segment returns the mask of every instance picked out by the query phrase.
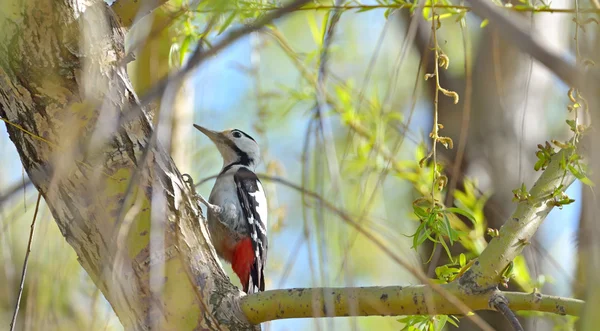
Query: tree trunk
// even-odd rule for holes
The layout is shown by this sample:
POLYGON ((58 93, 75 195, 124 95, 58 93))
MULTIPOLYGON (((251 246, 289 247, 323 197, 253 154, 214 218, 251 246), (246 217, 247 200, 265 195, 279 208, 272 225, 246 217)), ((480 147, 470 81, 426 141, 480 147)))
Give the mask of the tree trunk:
POLYGON ((63 235, 76 252, 81 264, 110 303, 126 329, 145 330, 152 329, 179 330, 227 328, 238 329, 252 328, 239 308, 238 301, 241 292, 229 282, 211 245, 201 212, 172 160, 162 147, 154 143, 153 128, 144 110, 140 111, 125 69, 123 35, 118 16, 102 1, 66 0, 9 0, 8 11, 0 13, 0 22, 3 32, 0 42, 0 115, 7 123, 8 132, 18 151, 25 170, 47 203, 63 235))

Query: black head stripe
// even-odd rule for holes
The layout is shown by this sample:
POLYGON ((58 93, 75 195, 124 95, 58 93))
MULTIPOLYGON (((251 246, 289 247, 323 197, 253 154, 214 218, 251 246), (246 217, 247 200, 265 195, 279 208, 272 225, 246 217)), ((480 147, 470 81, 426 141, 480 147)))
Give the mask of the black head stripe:
POLYGON ((229 165, 230 166, 237 164, 247 166, 249 166, 255 161, 251 158, 250 158, 248 154, 240 149, 240 148, 236 146, 234 142, 228 139, 226 139, 226 143, 231 149, 235 151, 235 153, 239 156, 239 160, 229 165))
POLYGON ((254 138, 253 138, 249 135, 242 131, 238 129, 235 129, 231 131, 233 131, 238 132, 250 139, 255 142, 256 142, 254 138))

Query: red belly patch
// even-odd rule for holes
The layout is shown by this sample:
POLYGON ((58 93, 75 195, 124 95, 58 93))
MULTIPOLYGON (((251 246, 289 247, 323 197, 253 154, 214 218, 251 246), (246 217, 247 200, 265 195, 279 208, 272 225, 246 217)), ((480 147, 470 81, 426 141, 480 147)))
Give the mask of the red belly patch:
POLYGON ((237 274, 243 287, 244 292, 248 293, 249 280, 250 272, 255 258, 251 240, 250 238, 246 238, 238 242, 233 251, 232 258, 231 262, 233 271, 237 274))

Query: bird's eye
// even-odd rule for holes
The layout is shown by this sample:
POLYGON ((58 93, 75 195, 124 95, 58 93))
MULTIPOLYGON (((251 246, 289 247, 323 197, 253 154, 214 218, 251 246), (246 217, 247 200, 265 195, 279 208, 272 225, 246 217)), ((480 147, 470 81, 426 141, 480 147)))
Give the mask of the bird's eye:
POLYGON ((236 131, 235 131, 231 134, 236 138, 241 138, 242 136, 240 132, 236 131))

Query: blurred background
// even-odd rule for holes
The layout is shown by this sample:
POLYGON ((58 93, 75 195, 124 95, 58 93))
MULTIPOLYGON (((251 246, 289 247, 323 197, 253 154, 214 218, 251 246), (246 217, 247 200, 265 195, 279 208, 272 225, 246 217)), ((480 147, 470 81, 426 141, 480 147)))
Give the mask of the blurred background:
MULTIPOLYGON (((279 177, 315 192, 349 215, 407 261, 436 278, 436 267, 449 263, 445 251, 426 243, 415 251, 412 236, 419 225, 411 207, 414 200, 431 192, 431 164, 421 168, 418 161, 430 151, 435 79, 424 80, 425 73, 433 72, 434 57, 430 47, 431 21, 428 10, 411 17, 409 8, 391 11, 393 1, 335 1, 348 9, 339 10, 340 17, 331 37, 324 86, 320 92, 317 83, 324 36, 335 11, 332 1, 314 1, 318 9, 300 11, 238 41, 192 72, 175 96, 157 106, 155 112, 168 107, 171 116, 165 124, 171 137, 165 142, 181 172, 193 175, 200 193, 207 197, 222 165, 220 155, 209 140, 191 127, 193 123, 217 130, 239 128, 258 140, 264 157, 256 172, 269 176, 263 179, 269 200, 269 259, 266 272, 267 289, 324 286, 407 285, 418 283, 414 277, 320 203, 305 203, 299 190, 268 178, 279 177), (327 102, 316 104, 316 97, 321 91, 327 102), (409 33, 411 21, 417 33, 409 33)), ((452 246, 452 255, 465 253, 470 260, 490 238, 484 229, 499 228, 515 207, 512 191, 524 183, 529 189, 539 174, 534 171, 536 145, 552 139, 563 141, 569 137, 568 87, 528 56, 524 55, 473 14, 446 7, 438 12, 443 15, 437 37, 439 46, 451 61, 448 70, 440 69, 440 86, 459 93, 459 103, 440 94, 439 109, 440 134, 454 140, 454 148, 447 150, 438 144, 438 159, 450 181, 440 200, 469 209, 477 220, 472 242, 452 246)), ((42 203, 32 246, 18 330, 122 330, 120 323, 103 297, 80 266, 77 257, 61 235, 46 206, 42 203)), ((222 7, 173 0, 137 23, 128 34, 128 48, 135 48, 136 58, 127 69, 139 95, 181 64, 197 46, 210 47, 231 29, 279 5, 273 1, 223 1, 222 7), (208 33, 203 33, 216 12, 219 18, 208 33)), ((577 182, 566 193, 577 202, 552 212, 519 263, 511 289, 580 297, 577 244, 582 195, 591 190, 577 182)), ((14 308, 37 192, 29 182, 2 122, 0 136, 0 325, 8 325, 14 308)), ((590 53, 598 32, 597 24, 581 30, 577 41, 574 13, 533 12, 547 4, 523 1, 501 10, 527 20, 529 27, 543 42, 570 59, 590 53)), ((275 321, 264 325, 267 330, 399 330, 404 327, 397 316, 275 321)), ((570 329, 573 321, 565 317, 529 314, 522 319, 527 330, 570 329)), ((493 313, 482 314, 499 330, 508 329, 501 317, 493 313)), ((576 3, 568 0, 552 1, 551 8, 573 9, 576 3)), ((461 6, 462 2, 442 2, 446 5, 461 6)), ((460 329, 473 329, 465 320, 460 329)))

